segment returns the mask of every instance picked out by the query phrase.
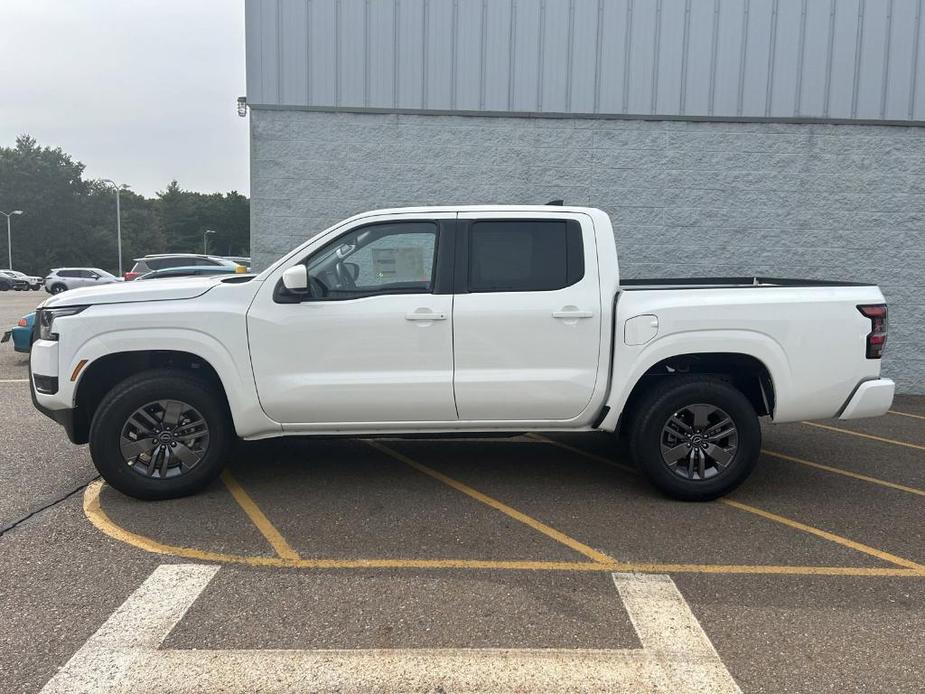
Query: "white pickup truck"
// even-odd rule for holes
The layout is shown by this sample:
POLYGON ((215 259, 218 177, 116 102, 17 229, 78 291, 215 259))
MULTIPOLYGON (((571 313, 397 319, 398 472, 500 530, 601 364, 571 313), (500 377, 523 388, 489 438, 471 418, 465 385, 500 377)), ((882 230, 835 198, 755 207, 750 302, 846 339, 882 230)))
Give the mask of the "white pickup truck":
POLYGON ((381 435, 600 430, 627 435, 631 456, 655 486, 676 499, 713 499, 742 483, 757 462, 761 438, 759 415, 778 422, 835 417, 848 419, 885 414, 893 400, 894 382, 879 375, 888 312, 877 286, 852 283, 751 278, 620 281, 614 233, 608 216, 598 209, 554 206, 482 206, 391 209, 358 214, 316 235, 258 275, 157 280, 74 290, 48 299, 39 309, 30 361, 34 405, 64 426, 73 443, 89 443, 94 465, 113 487, 138 498, 169 498, 198 491, 219 473, 235 440, 295 435, 381 435))

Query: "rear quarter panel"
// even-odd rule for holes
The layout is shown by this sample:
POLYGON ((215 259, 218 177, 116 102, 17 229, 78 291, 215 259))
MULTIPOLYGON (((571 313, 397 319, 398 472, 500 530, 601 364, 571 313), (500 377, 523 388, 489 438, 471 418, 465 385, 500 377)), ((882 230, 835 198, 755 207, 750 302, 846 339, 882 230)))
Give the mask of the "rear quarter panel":
POLYGON ((634 385, 649 368, 669 357, 685 354, 716 352, 749 354, 765 364, 773 382, 775 401, 774 421, 782 422, 835 416, 860 382, 880 376, 880 361, 865 359, 865 342, 871 323, 855 308, 859 304, 884 302, 880 289, 872 286, 806 287, 762 287, 621 291, 617 295, 612 387, 609 403, 612 411, 607 423, 614 423, 634 385), (624 343, 623 328, 627 319, 644 314, 656 315, 659 323, 657 335, 644 345, 630 346, 624 343))

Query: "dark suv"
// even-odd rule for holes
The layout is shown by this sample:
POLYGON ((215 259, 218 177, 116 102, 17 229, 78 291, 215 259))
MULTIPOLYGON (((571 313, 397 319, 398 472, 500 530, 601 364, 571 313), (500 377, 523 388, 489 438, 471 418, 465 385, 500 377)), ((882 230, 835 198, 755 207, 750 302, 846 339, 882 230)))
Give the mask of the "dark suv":
POLYGON ((135 264, 130 271, 124 273, 124 280, 128 282, 152 271, 175 267, 217 266, 232 267, 242 267, 235 263, 220 257, 194 254, 151 254, 135 260, 135 264))

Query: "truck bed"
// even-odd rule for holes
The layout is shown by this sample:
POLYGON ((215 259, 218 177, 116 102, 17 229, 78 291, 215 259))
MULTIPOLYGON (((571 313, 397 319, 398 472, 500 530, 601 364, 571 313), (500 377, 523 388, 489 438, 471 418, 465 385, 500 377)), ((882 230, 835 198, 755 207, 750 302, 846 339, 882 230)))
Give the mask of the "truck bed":
POLYGON ((774 278, 750 276, 746 277, 671 278, 620 279, 620 288, 625 291, 654 290, 737 288, 789 287, 847 287, 854 286, 861 287, 876 286, 870 283, 807 279, 781 278, 774 278))

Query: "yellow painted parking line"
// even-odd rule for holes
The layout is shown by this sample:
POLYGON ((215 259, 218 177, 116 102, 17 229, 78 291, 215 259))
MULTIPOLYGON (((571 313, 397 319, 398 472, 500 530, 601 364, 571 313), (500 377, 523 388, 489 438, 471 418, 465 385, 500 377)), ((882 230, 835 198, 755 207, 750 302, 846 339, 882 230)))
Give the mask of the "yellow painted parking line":
POLYGON ((571 537, 467 485, 445 475, 402 454, 376 441, 366 440, 367 444, 427 475, 497 510, 572 549, 599 563, 618 564, 615 559, 586 545, 571 537))
POLYGON ((0 379, 0 383, 28 383, 30 379, 0 379))
POLYGON ((829 466, 765 449, 762 449, 762 453, 781 459, 833 473, 885 487, 921 496, 925 496, 925 490, 915 488, 864 475, 843 469, 829 466))
POLYGON ((253 500, 226 469, 222 474, 222 480, 235 500, 276 552, 278 556, 284 559, 299 560, 300 556, 289 544, 282 535, 253 500))
POLYGON ((352 569, 461 570, 514 570, 537 571, 596 572, 680 573, 839 576, 860 577, 925 577, 925 571, 893 567, 861 567, 839 566, 683 564, 659 563, 614 563, 551 561, 513 561, 449 559, 287 559, 271 556, 253 556, 214 552, 187 547, 169 545, 128 530, 114 523, 102 509, 99 498, 104 483, 98 480, 88 485, 84 493, 83 506, 86 517, 101 532, 111 538, 147 552, 208 562, 234 564, 254 567, 347 570, 352 569))
POLYGON ((899 446, 925 451, 925 446, 874 435, 859 432, 814 422, 804 421, 802 424, 826 430, 849 435, 899 446))
POLYGON ((864 567, 785 565, 738 565, 647 563, 628 563, 623 570, 640 573, 686 573, 736 575, 789 575, 822 576, 875 577, 925 577, 925 570, 908 569, 895 567, 864 567))
POLYGON ((891 414, 912 418, 921 420, 925 420, 925 416, 916 414, 909 413, 893 410, 887 411, 891 414))
MULTIPOLYGON (((779 458, 836 474, 921 496, 925 496, 925 490, 918 489, 838 468, 829 466, 765 449, 762 449, 762 453, 779 458)), ((531 438, 589 458, 617 468, 630 474, 639 475, 638 471, 634 468, 619 463, 598 455, 587 452, 573 446, 559 442, 537 434, 528 434, 531 438)))
POLYGON ((727 505, 753 514, 784 525, 822 538, 832 542, 896 565, 915 570, 925 570, 925 566, 909 560, 820 529, 731 499, 720 499, 719 501, 727 505))
POLYGON ((637 470, 627 465, 624 465, 602 456, 588 452, 576 447, 557 441, 535 433, 530 433, 526 435, 535 440, 581 455, 585 457, 620 469, 632 474, 638 474, 637 470))
MULTIPOLYGON (((878 558, 897 565, 916 570, 925 570, 925 566, 917 563, 820 529, 749 505, 726 498, 719 498, 716 502, 741 510, 745 511, 782 524, 792 528, 812 534, 835 543, 878 558)), ((540 439, 574 452, 590 459, 605 463, 622 470, 636 474, 635 471, 596 455, 584 452, 580 449, 563 444, 538 436, 540 439)))

